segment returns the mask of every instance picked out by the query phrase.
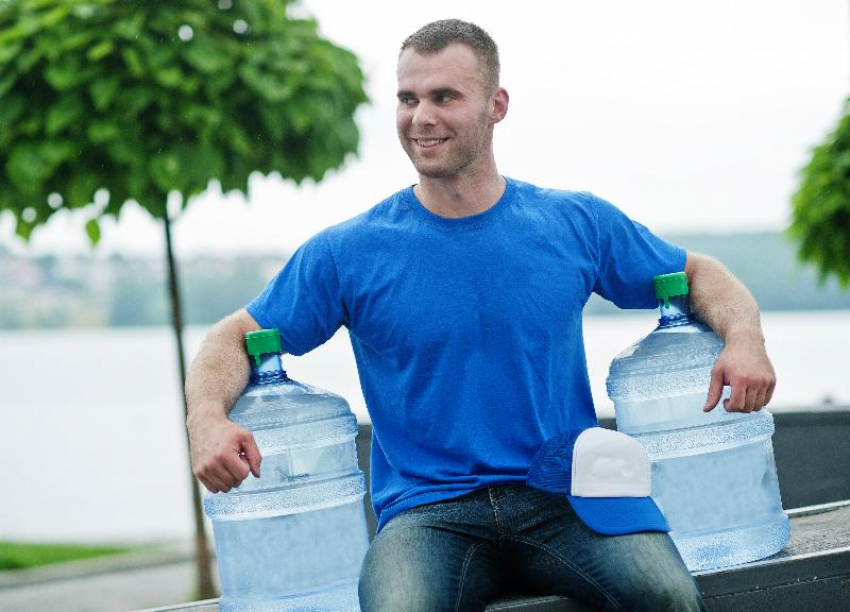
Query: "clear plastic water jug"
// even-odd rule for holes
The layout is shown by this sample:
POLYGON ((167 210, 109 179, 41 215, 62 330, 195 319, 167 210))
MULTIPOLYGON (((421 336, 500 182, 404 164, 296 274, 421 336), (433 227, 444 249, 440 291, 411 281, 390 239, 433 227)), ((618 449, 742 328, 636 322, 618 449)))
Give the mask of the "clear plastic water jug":
POLYGON ((357 586, 360 567, 369 545, 363 503, 365 479, 357 464, 355 441, 358 425, 346 401, 337 395, 289 379, 282 368, 280 337, 277 330, 263 330, 246 335, 246 346, 252 358, 253 378, 229 414, 229 418, 252 432, 262 455, 261 478, 250 476, 237 488, 227 493, 207 494, 203 503, 213 525, 221 587, 220 608, 222 612, 359 612, 357 586))
POLYGON ((774 429, 773 417, 767 409, 747 414, 725 412, 722 403, 709 413, 703 412, 713 366, 723 347, 723 342, 709 327, 695 319, 689 310, 687 279, 684 272, 656 277, 655 286, 662 310, 659 325, 653 332, 618 355, 611 364, 607 384, 608 395, 614 403, 618 430, 632 436, 645 445, 652 463, 652 496, 669 521, 671 536, 690 571, 725 567, 764 558, 782 550, 791 532, 788 519, 782 508, 771 440, 774 429))

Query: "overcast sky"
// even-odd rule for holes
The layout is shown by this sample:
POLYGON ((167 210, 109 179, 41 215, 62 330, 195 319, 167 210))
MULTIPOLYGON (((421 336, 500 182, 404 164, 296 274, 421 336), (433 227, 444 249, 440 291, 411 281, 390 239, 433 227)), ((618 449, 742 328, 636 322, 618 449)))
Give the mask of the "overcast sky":
MULTIPOLYGON (((316 16, 323 34, 360 57, 372 103, 360 109, 361 152, 319 185, 301 185, 265 177, 252 181, 249 199, 208 192, 193 200, 174 228, 178 252, 290 252, 318 230, 362 212, 393 192, 415 182, 417 177, 397 142, 394 125, 396 56, 399 44, 410 33, 430 20, 453 17, 475 21, 493 35, 502 53, 502 84, 511 93, 508 117, 495 128, 496 161, 503 174, 549 187, 594 191, 658 232, 781 229, 787 225, 799 171, 815 146, 835 126, 850 90, 850 11, 847 0, 715 0, 708 2, 673 0, 578 0, 495 3, 490 0, 380 3, 376 0, 309 0, 296 9, 316 16)), ((28 249, 14 236, 10 214, 0 215, 0 243, 20 253, 90 252, 83 226, 91 211, 61 213, 35 235, 28 249)), ((137 207, 126 207, 118 223, 106 222, 99 253, 162 253, 162 229, 137 207)))

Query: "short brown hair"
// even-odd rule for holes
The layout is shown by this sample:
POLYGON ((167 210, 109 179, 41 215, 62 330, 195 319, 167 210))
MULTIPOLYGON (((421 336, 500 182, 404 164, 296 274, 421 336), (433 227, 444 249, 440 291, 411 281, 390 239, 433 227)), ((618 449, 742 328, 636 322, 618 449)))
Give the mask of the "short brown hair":
POLYGON ((423 55, 436 54, 451 44, 456 43, 464 44, 472 49, 480 64, 484 84, 488 91, 494 91, 499 85, 500 64, 497 45, 488 33, 475 24, 456 19, 448 19, 430 22, 406 38, 402 44, 400 54, 409 48, 423 55))

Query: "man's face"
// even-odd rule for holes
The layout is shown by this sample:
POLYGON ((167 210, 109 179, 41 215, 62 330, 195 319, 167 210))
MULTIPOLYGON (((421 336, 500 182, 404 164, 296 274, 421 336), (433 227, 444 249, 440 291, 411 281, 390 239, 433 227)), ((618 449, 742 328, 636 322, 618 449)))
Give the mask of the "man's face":
POLYGON ((492 97, 485 89, 477 58, 470 48, 462 44, 452 44, 436 54, 422 55, 409 48, 400 55, 397 71, 398 84, 397 131, 402 145, 420 176, 432 178, 451 178, 466 173, 474 173, 478 165, 491 150, 492 136, 492 97))

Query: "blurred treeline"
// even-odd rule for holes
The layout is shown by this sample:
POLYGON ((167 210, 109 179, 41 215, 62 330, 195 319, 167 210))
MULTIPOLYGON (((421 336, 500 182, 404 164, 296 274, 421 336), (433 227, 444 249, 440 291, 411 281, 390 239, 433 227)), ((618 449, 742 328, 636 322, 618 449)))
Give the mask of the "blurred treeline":
MULTIPOLYGON (((165 265, 160 257, 97 256, 66 256, 16 257, 0 250, 0 329, 132 326, 165 325, 170 321, 165 265)), ((255 296, 286 260, 286 255, 244 255, 240 256, 201 256, 189 258, 181 262, 185 317, 187 324, 209 324, 242 306, 255 296)))
MULTIPOLYGON (((138 326, 168 324, 168 312, 164 265, 162 259, 120 256, 16 257, 0 249, 0 328, 138 326)), ((814 269, 796 262, 794 248, 781 233, 707 235, 665 235, 667 239, 687 249, 712 255, 724 262, 752 291, 763 310, 799 310, 850 309, 850 291, 841 292, 834 279, 821 285, 814 269)), ((181 261, 186 320, 190 324, 209 324, 244 305, 258 293, 287 260, 286 254, 227 256, 195 256, 181 261)), ((612 305, 594 296, 585 312, 589 314, 612 314, 619 311, 612 305)))
MULTIPOLYGON (((826 310, 850 309, 850 290, 841 290, 835 277, 822 281, 813 265, 801 263, 797 258, 796 247, 785 234, 777 231, 756 233, 712 234, 663 234, 664 238, 690 251, 711 255, 722 262, 750 289, 763 311, 826 310)), ((591 314, 607 314, 617 312, 617 308, 594 295, 584 312, 591 314)))

